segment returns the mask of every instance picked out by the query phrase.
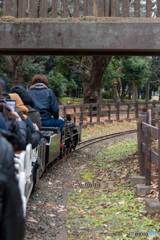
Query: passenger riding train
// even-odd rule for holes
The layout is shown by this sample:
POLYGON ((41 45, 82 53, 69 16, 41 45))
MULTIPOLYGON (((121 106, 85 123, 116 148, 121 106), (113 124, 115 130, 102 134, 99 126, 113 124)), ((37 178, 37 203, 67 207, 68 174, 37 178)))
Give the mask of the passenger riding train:
MULTIPOLYGON (((37 74, 32 79, 32 84, 28 91, 23 87, 18 85, 10 89, 9 94, 6 91, 5 83, 4 79, 0 78, 0 105, 1 127, 2 133, 13 145, 15 153, 14 159, 16 172, 23 204, 24 216, 26 211, 27 202, 31 194, 34 190, 35 185, 46 170, 57 159, 63 158, 63 156, 69 153, 76 148, 76 146, 80 140, 80 132, 77 128, 74 123, 71 122, 70 116, 65 116, 66 120, 59 116, 59 109, 58 102, 53 92, 48 87, 48 81, 45 75, 41 74, 37 74)), ((1 175, 0 184, 3 185, 3 172, 1 175)), ((19 194, 19 199, 21 211, 22 216, 22 205, 19 194)), ((1 224, 1 205, 0 203, 0 226, 1 224)), ((12 150, 12 160, 13 158, 13 148, 12 150)), ((5 188, 0 186, 0 190, 5 188)), ((14 165, 12 171, 14 174, 14 165)), ((0 169, 2 169, 1 164, 0 165, 0 169)), ((3 190, 3 196, 5 195, 3 190)), ((16 203, 18 204, 18 199, 16 203)))
POLYGON ((14 158, 17 178, 18 178, 19 186, 23 203, 24 216, 25 216, 27 203, 30 196, 34 191, 35 185, 49 166, 53 164, 55 160, 59 159, 71 152, 73 150, 75 150, 77 145, 80 140, 80 128, 78 129, 73 122, 69 118, 65 120, 64 131, 61 138, 61 133, 59 128, 55 127, 42 127, 41 132, 43 136, 41 141, 35 149, 32 149, 31 144, 28 144, 25 151, 20 152, 22 153, 15 154, 14 158))

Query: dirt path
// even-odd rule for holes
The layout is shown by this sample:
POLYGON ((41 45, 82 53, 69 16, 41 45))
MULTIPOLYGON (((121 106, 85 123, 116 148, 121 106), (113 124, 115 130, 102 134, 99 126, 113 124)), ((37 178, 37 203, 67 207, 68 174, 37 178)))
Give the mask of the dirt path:
POLYGON ((25 239, 34 239, 41 240, 39 239, 48 240, 56 240, 67 239, 66 224, 66 215, 68 199, 68 194, 72 189, 72 183, 78 176, 80 172, 88 161, 92 154, 87 155, 82 153, 76 153, 70 157, 59 163, 43 175, 45 176, 41 179, 35 192, 31 197, 28 204, 27 210, 26 237, 25 239))
MULTIPOLYGON (((73 190, 73 184, 76 180, 81 172, 86 166, 89 160, 97 154, 97 150, 99 152, 101 148, 101 144, 97 144, 86 149, 82 151, 82 150, 71 155, 71 156, 57 164, 55 167, 53 167, 45 173, 43 178, 41 179, 35 192, 31 197, 28 203, 27 212, 26 231, 26 235, 25 240, 31 239, 34 240, 67 240, 66 220, 67 221, 66 217, 67 211, 68 197, 69 193, 73 190)), ((111 141, 115 141, 113 142, 121 141, 126 138, 128 138, 131 136, 122 136, 111 141)), ((105 141, 105 145, 110 144, 111 140, 107 140, 109 141, 105 141)))

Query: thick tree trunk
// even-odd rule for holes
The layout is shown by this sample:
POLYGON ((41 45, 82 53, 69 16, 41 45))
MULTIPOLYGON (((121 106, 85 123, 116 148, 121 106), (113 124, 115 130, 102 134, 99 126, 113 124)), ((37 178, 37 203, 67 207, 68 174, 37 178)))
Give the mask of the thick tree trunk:
POLYGON ((120 101, 120 99, 118 91, 117 86, 113 86, 113 98, 115 102, 120 101))
POLYGON ((101 88, 99 92, 99 98, 101 104, 103 100, 102 95, 101 88))
POLYGON ((116 79, 113 79, 113 98, 115 102, 120 101, 120 98, 118 90, 118 84, 117 86, 118 83, 116 79))
POLYGON ((13 86, 18 85, 22 85, 23 74, 22 71, 22 66, 23 56, 11 56, 10 71, 11 85, 13 86))
POLYGON ((138 99, 138 91, 136 83, 135 85, 135 80, 133 80, 132 91, 132 102, 136 102, 138 99))
POLYGON ((105 71, 107 67, 110 62, 111 58, 110 56, 93 56, 93 62, 90 76, 88 85, 85 90, 84 93, 84 102, 86 103, 90 103, 97 102, 97 101, 99 98, 99 93, 101 89, 103 80, 103 76, 104 72, 105 71))

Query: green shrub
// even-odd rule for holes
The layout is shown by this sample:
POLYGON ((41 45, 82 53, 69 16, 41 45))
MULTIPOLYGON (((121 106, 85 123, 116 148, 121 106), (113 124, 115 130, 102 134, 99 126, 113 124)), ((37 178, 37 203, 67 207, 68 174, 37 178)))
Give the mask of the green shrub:
POLYGON ((107 99, 112 99, 112 94, 109 92, 103 92, 102 94, 102 98, 107 99))

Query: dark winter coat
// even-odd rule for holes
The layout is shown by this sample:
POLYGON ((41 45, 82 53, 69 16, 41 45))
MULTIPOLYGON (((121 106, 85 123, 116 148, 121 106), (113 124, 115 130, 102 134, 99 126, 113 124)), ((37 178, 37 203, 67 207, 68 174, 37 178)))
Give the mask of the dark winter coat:
POLYGON ((31 133, 30 129, 27 122, 22 113, 20 110, 16 109, 16 111, 19 115, 21 118, 23 123, 24 122, 26 125, 26 145, 30 143, 31 145, 32 143, 32 149, 34 149, 39 143, 41 139, 42 135, 40 131, 36 131, 33 133, 31 133))
POLYGON ((14 165, 14 159, 13 161, 14 154, 13 149, 11 145, 5 138, 0 135, 0 155, 1 153, 0 162, 0 239, 3 240, 23 240, 24 238, 25 224, 24 216, 23 218, 22 202, 19 189, 17 180, 16 179, 14 165))
POLYGON ((54 94, 45 84, 41 83, 37 83, 33 85, 32 85, 28 91, 28 92, 32 99, 34 103, 34 107, 39 113, 40 111, 41 118, 42 120, 46 120, 52 118, 52 116, 56 119, 60 118, 59 117, 59 108, 57 100, 54 94))
MULTIPOLYGON (((25 150, 26 146, 26 126, 25 122, 21 121, 12 120, 8 120, 7 122, 6 120, 6 124, 9 132, 14 133, 18 138, 17 137, 18 141, 16 146, 16 144, 14 145, 15 149, 14 150, 16 151, 25 150)), ((4 117, 3 116, 3 107, 0 103, 0 116, 4 117)))
POLYGON ((9 120, 6 122, 8 129, 8 131, 12 133, 16 134, 19 140, 19 144, 18 142, 19 147, 14 150, 16 151, 25 150, 26 146, 26 124, 22 121, 13 120, 9 120))

